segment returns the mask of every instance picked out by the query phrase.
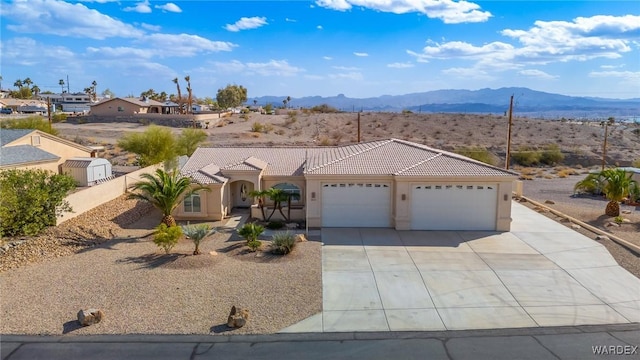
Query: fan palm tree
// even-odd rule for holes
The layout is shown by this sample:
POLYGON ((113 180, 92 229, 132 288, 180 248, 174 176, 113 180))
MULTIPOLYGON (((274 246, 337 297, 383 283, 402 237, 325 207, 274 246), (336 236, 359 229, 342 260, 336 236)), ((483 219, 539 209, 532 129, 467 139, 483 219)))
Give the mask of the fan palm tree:
POLYGON ((130 194, 128 198, 133 199, 137 199, 149 202, 161 211, 163 216, 161 223, 163 223, 170 227, 176 226, 176 222, 172 215, 173 210, 179 205, 181 198, 189 196, 198 191, 210 191, 210 189, 201 185, 193 185, 192 181, 187 177, 181 176, 178 171, 174 171, 166 172, 161 169, 157 169, 154 175, 146 173, 140 176, 145 180, 135 184, 130 188, 135 191, 139 190, 140 192, 130 194))
POLYGON ((600 172, 590 174, 584 179, 575 184, 574 189, 584 191, 595 194, 599 194, 604 193, 605 197, 609 200, 605 210, 605 214, 612 217, 619 216, 620 212, 619 202, 629 195, 634 187, 637 186, 637 182, 631 178, 632 174, 628 173, 621 169, 607 169, 600 172))
POLYGON ((209 225, 205 224, 198 225, 188 225, 182 227, 183 233, 185 235, 194 242, 195 248, 193 255, 197 255, 201 254, 199 247, 202 240, 211 233, 210 230, 209 225))
POLYGON ((632 174, 628 173, 621 169, 607 169, 601 172, 606 181, 603 188, 604 193, 609 202, 606 207, 605 212, 606 215, 614 217, 620 215, 620 207, 619 202, 628 196, 632 188, 637 182, 631 178, 632 174))
POLYGON ((273 200, 274 207, 271 213, 266 220, 269 221, 274 214, 276 210, 281 214, 285 221, 288 221, 288 217, 283 213, 282 208, 282 203, 288 201, 289 194, 281 189, 275 188, 271 188, 267 190, 267 195, 272 202, 273 200))
POLYGON ((64 89, 65 81, 62 79, 59 80, 59 84, 61 87, 61 93, 64 93, 64 89))
POLYGON ((31 89, 35 96, 35 97, 39 97, 38 96, 41 90, 37 85, 34 85, 31 89))
POLYGON ((91 84, 93 102, 97 100, 97 83, 94 79, 91 84))
POLYGON ((22 82, 22 84, 28 87, 30 87, 33 82, 28 76, 27 78, 25 78, 22 82))
POLYGON ((21 79, 19 79, 14 82, 14 87, 18 88, 19 90, 22 87, 23 83, 21 79))
POLYGON ((291 97, 289 96, 287 96, 287 100, 286 98, 288 106, 290 107, 291 97))

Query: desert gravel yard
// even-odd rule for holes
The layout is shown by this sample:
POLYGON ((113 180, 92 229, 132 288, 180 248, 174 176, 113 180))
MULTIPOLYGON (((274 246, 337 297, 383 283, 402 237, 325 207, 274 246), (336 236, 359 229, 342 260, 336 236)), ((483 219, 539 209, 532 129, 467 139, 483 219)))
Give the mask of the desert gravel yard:
POLYGON ((244 253, 243 241, 236 238, 229 229, 210 236, 201 245, 202 255, 192 256, 193 244, 188 240, 182 239, 171 255, 166 255, 157 248, 150 237, 108 241, 97 246, 87 248, 72 256, 65 256, 3 272, 0 276, 2 290, 0 316, 0 334, 59 334, 70 333, 78 335, 95 334, 246 334, 273 333, 321 311, 322 304, 321 243, 312 241, 298 243, 293 253, 284 257, 265 254, 261 257, 244 253), (231 305, 249 309, 251 317, 247 325, 241 329, 231 330, 225 326, 231 305), (76 314, 79 309, 98 308, 104 311, 106 318, 99 324, 82 328, 77 325, 76 314))

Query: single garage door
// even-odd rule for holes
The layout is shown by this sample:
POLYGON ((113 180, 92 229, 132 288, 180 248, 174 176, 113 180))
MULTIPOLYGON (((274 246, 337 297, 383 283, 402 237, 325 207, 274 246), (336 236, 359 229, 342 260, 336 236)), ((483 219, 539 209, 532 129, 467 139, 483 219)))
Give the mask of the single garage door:
POLYGON ((322 227, 391 227, 391 192, 389 183, 357 183, 326 183, 322 185, 322 227))
POLYGON ((497 184, 470 185, 452 184, 425 184, 427 185, 412 185, 411 228, 415 230, 495 230, 497 213, 497 184))

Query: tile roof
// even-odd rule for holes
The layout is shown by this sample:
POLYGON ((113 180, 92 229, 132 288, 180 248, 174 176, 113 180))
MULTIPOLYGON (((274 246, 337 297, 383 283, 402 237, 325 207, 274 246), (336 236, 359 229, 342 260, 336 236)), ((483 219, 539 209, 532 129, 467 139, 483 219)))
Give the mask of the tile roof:
POLYGON ((34 162, 47 161, 57 161, 60 157, 30 145, 18 145, 16 146, 0 147, 0 166, 23 164, 34 162))
POLYGON ((432 148, 424 145, 396 139, 388 139, 335 147, 274 147, 240 147, 199 148, 182 169, 183 173, 192 173, 210 164, 216 164, 222 170, 264 170, 265 175, 287 176, 318 175, 382 175, 405 176, 507 176, 512 177, 516 174, 460 155, 432 148))
POLYGON ((35 130, 32 129, 0 129, 0 146, 6 145, 20 138, 29 134, 35 130))

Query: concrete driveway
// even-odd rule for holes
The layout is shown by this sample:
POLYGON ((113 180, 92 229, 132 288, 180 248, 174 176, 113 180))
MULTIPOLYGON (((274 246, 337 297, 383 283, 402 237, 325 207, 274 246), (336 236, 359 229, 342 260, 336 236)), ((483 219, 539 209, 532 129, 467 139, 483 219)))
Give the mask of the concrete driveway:
POLYGON ((640 280, 619 266, 602 245, 517 203, 513 203, 511 233, 457 231, 397 231, 392 229, 348 228, 322 228, 323 254, 323 312, 283 330, 289 332, 404 331, 422 331, 629 323, 640 322, 640 280))

